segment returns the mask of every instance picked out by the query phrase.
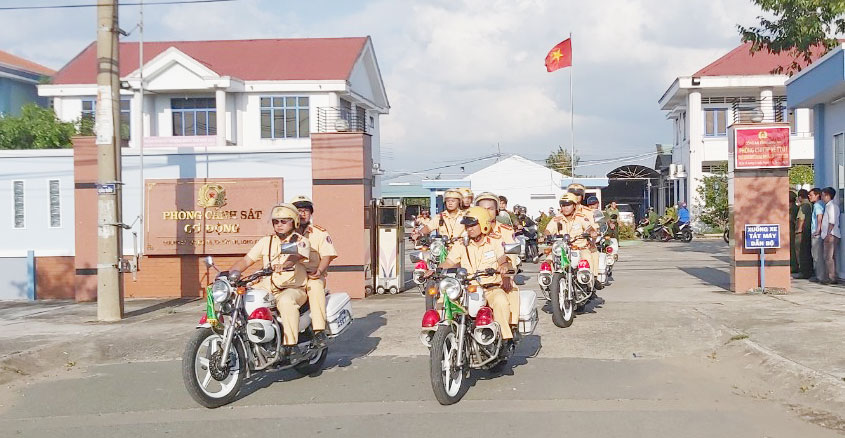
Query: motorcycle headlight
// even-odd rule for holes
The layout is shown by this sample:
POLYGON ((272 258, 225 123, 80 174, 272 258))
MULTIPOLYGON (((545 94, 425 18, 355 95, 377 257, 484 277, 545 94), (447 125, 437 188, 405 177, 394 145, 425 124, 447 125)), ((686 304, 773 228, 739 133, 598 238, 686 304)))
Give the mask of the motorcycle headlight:
POLYGON ((561 241, 557 241, 553 244, 552 249, 553 256, 560 257, 563 251, 563 247, 564 243, 561 241))
POLYGON ((592 277, 592 276, 591 272, 584 270, 580 270, 577 274, 576 278, 578 282, 585 285, 589 283, 592 277))
POLYGON ((444 294, 450 298, 448 299, 455 300, 460 297, 461 291, 461 287, 460 283, 456 278, 446 278, 442 279, 439 285, 440 294, 444 294))
POLYGON ((431 244, 430 249, 430 254, 435 258, 439 257, 444 247, 444 244, 440 241, 435 241, 431 244))
POLYGON ((222 279, 218 279, 213 283, 212 288, 212 296, 214 303, 221 304, 227 301, 232 292, 232 288, 228 281, 222 279))

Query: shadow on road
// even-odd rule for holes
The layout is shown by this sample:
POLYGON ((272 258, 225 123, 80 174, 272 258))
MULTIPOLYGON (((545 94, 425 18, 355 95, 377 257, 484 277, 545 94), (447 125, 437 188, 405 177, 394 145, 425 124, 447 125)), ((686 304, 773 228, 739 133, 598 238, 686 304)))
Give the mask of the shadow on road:
POLYGON ((494 379, 503 375, 514 375, 514 369, 523 365, 527 365, 528 359, 536 357, 542 348, 541 336, 535 335, 524 336, 520 342, 514 353, 504 365, 498 370, 494 371, 490 370, 474 373, 470 386, 474 386, 477 381, 494 379))
POLYGON ((325 370, 335 367, 345 367, 351 365, 352 360, 366 356, 375 350, 382 338, 371 336, 375 331, 386 324, 385 311, 373 312, 362 318, 355 318, 352 324, 342 335, 329 342, 329 353, 323 368, 319 372, 306 376, 292 369, 262 372, 259 373, 245 383, 237 398, 239 400, 247 397, 255 392, 268 387, 272 384, 296 380, 307 377, 318 377, 325 370))
POLYGON ((167 308, 178 307, 193 301, 197 301, 200 298, 176 298, 146 307, 127 312, 123 316, 124 319, 132 318, 167 308))
POLYGON ((716 286, 725 290, 730 290, 730 274, 722 270, 710 267, 698 268, 687 268, 681 267, 680 270, 701 280, 702 282, 716 286))

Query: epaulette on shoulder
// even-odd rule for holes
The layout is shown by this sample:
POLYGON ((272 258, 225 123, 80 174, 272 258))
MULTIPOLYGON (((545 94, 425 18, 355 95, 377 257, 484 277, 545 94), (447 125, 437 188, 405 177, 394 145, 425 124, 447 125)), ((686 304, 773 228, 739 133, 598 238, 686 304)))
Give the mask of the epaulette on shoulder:
POLYGON ((507 230, 514 230, 514 228, 510 225, 504 224, 500 224, 500 227, 507 230))
POLYGON ((316 229, 321 231, 326 232, 327 230, 323 227, 318 225, 312 224, 311 226, 316 229))

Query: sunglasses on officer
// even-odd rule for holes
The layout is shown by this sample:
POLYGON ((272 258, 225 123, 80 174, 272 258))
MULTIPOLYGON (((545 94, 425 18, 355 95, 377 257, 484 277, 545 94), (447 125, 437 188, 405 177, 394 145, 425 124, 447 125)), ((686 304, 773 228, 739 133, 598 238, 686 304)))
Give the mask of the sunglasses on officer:
POLYGON ((293 222, 293 219, 289 218, 283 218, 281 219, 272 219, 272 223, 273 225, 280 224, 289 224, 293 222))

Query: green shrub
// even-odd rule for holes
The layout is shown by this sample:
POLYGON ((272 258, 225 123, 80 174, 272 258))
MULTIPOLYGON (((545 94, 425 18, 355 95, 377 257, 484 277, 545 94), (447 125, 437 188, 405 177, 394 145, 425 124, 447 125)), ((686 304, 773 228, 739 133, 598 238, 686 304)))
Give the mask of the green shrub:
POLYGON ((623 224, 619 224, 619 240, 632 240, 636 239, 635 231, 635 227, 631 225, 623 224))

